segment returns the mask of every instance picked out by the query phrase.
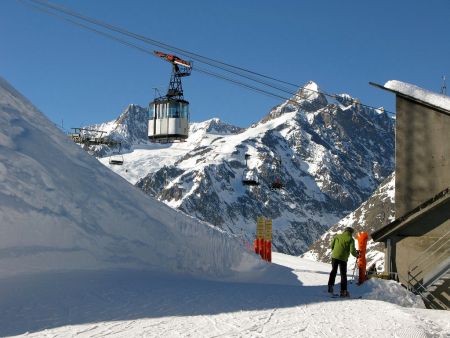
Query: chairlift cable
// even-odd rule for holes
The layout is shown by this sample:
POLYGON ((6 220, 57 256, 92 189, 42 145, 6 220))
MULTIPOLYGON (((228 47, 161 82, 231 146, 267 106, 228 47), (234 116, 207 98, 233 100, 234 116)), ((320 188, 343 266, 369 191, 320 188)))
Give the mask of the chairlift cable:
MULTIPOLYGON (((69 22, 82 28, 89 30, 105 37, 111 39, 120 43, 124 45, 135 49, 150 55, 155 56, 154 52, 132 43, 113 35, 99 30, 81 23, 65 17, 63 17, 55 13, 33 5, 28 3, 25 5, 32 7, 37 10, 69 22)), ((207 75, 221 79, 251 90, 267 96, 272 97, 279 98, 290 102, 297 103, 296 101, 288 98, 265 90, 239 81, 198 67, 192 69, 207 75)), ((305 99, 304 100, 311 102, 311 100, 305 99)), ((22 0, 18 0, 24 3, 26 3, 22 0)))
MULTIPOLYGON (((149 44, 170 50, 191 58, 195 60, 248 79, 280 91, 296 96, 297 94, 271 84, 237 72, 212 64, 214 63, 239 70, 251 74, 278 82, 290 85, 299 88, 324 95, 335 99, 336 95, 300 86, 256 72, 226 63, 175 47, 153 39, 134 33, 113 25, 88 17, 62 6, 56 5, 44 0, 27 0, 35 4, 33 8, 63 19, 71 23, 90 30, 102 35, 113 39, 121 43, 145 52, 152 53, 141 47, 96 29, 72 20, 57 15, 53 12, 45 10, 37 7, 43 6, 53 10, 79 19, 141 41, 149 44)), ((288 99, 279 95, 265 91, 249 85, 244 84, 236 80, 229 80, 231 79, 203 70, 199 70, 202 72, 212 76, 219 77, 251 89, 261 92, 266 92, 268 96, 273 96, 296 102, 292 99, 288 99)), ((378 109, 378 108, 358 102, 358 105, 372 109, 378 109)), ((32 6, 25 0, 18 0, 20 2, 32 6)), ((385 110, 383 110, 388 113, 393 114, 395 113, 385 110)))
MULTIPOLYGON (((240 76, 245 77, 251 80, 259 81, 251 77, 240 74, 237 72, 229 70, 219 66, 215 66, 212 62, 226 65, 230 67, 253 73, 260 76, 267 77, 261 74, 230 65, 202 56, 198 54, 181 49, 161 42, 126 30, 116 26, 111 25, 95 19, 90 18, 68 9, 61 6, 55 5, 43 0, 27 0, 34 3, 71 16, 90 23, 116 32, 149 44, 166 49, 191 58, 195 60, 237 75, 240 76), (210 60, 210 63, 201 59, 210 60)), ((274 78, 270 78, 274 81, 285 82, 274 78)), ((291 84, 292 85, 298 87, 297 85, 291 84)), ((22 2, 25 0, 18 0, 22 2)), ((280 88, 279 90, 284 90, 280 88)))
POLYGON ((214 65, 203 60, 205 60, 218 64, 264 78, 292 86, 298 88, 301 86, 256 72, 251 70, 236 66, 217 60, 167 44, 142 35, 134 33, 119 27, 86 16, 62 6, 53 4, 48 1, 40 0, 27 0, 34 3, 66 14, 91 23, 114 31, 145 42, 155 45, 191 58, 200 62, 208 64, 236 74, 236 75, 243 76, 238 73, 214 65), (196 58, 204 59, 200 60, 196 58))
MULTIPOLYGON (((209 65, 242 77, 251 80, 280 91, 296 96, 297 94, 268 82, 259 80, 247 75, 215 65, 214 63, 220 64, 266 78, 276 81, 294 86, 297 88, 302 87, 297 85, 280 80, 239 67, 234 66, 191 52, 175 47, 166 44, 158 41, 123 29, 85 16, 61 6, 55 5, 43 0, 27 0, 34 3, 71 16, 90 23, 116 32, 149 44, 169 50, 190 57, 195 60, 209 65), (208 62, 201 59, 209 60, 208 62)), ((106 36, 103 32, 96 29, 61 16, 55 15, 55 13, 50 11, 44 11, 45 13, 62 18, 71 23, 93 31, 106 36)), ((305 90, 314 91, 314 90, 307 88, 302 88, 305 90)), ((23 3, 24 3, 24 0, 17 0, 23 3)), ((334 95, 326 94, 331 97, 334 95)))

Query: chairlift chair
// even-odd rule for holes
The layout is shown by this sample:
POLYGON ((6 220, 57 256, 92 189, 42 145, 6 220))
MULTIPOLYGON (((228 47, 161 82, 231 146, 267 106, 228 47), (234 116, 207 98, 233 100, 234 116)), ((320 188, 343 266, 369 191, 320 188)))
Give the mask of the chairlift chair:
POLYGON ((123 165, 124 161, 123 155, 121 153, 121 145, 119 142, 119 149, 117 153, 116 154, 112 154, 109 158, 109 164, 114 165, 123 165))
POLYGON ((124 161, 123 155, 111 155, 109 159, 109 164, 114 165, 123 165, 124 161))
POLYGON ((242 180, 243 185, 250 186, 258 186, 259 184, 259 180, 257 175, 255 171, 251 169, 248 168, 248 159, 252 156, 249 154, 245 154, 246 168, 243 173, 242 180))
POLYGON ((246 170, 248 169, 244 170, 242 180, 243 185, 250 186, 257 186, 260 184, 259 181, 258 177, 253 170, 246 170))
POLYGON ((278 190, 283 188, 283 184, 281 178, 281 159, 277 157, 273 159, 275 160, 274 161, 272 167, 274 178, 271 184, 271 189, 274 190, 278 190))
POLYGON ((283 187, 283 185, 280 178, 278 177, 276 177, 271 184, 271 189, 276 190, 282 189, 283 187))

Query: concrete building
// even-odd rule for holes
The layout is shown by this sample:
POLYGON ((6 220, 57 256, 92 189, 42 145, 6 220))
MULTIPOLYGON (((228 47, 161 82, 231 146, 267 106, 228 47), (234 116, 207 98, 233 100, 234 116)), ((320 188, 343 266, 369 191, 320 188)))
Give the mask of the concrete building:
POLYGON ((396 94, 396 120, 395 217, 394 221, 371 234, 374 241, 385 243, 385 267, 390 275, 412 290, 422 295, 427 305, 435 308, 450 309, 450 140, 450 97, 425 90, 413 85, 397 81, 389 81, 383 86, 372 84, 396 94))

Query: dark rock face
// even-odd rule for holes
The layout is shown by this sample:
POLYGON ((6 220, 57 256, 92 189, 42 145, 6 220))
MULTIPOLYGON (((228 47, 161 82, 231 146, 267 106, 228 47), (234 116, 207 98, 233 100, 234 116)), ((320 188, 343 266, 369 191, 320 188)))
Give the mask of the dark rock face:
MULTIPOLYGON (((364 231, 370 234, 375 231, 394 220, 395 216, 394 194, 395 184, 395 177, 393 172, 364 203, 353 212, 333 226, 314 243, 309 249, 307 256, 323 262, 331 262, 330 250, 329 246, 331 241, 335 234, 342 232, 348 226, 353 227, 356 232, 364 231)), ((372 263, 383 263, 383 253, 384 249, 382 243, 376 243, 369 239, 367 250, 368 266, 372 263)))

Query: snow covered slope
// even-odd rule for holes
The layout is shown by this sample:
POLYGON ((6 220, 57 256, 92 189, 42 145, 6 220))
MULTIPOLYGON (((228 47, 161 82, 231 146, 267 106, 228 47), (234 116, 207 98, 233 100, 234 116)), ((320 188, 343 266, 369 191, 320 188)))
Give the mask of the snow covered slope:
POLYGON ((86 279, 84 275, 68 274, 57 279, 43 278, 31 282, 11 285, 8 293, 0 289, 0 321, 4 319, 4 325, 0 325, 0 336, 6 336, 18 334, 22 337, 244 337, 377 337, 448 337, 450 325, 446 311, 424 309, 421 300, 394 281, 371 280, 359 287, 349 284, 351 294, 355 297, 348 299, 332 299, 324 292, 330 265, 275 253, 274 261, 290 268, 298 279, 298 285, 276 285, 225 283, 174 277, 165 274, 137 273, 121 274, 108 272, 92 274, 86 279))
MULTIPOLYGON (((234 129, 217 120, 192 125, 188 142, 170 145, 135 145, 130 153, 124 154, 124 166, 109 166, 113 170, 151 195, 173 207, 251 241, 254 237, 256 217, 260 215, 273 219, 274 231, 273 243, 276 250, 287 253, 301 254, 330 227, 365 201, 392 170, 394 165, 394 120, 385 113, 357 105, 348 94, 337 95, 335 102, 330 102, 321 94, 317 93, 318 85, 310 81, 293 99, 296 103, 288 101, 275 108, 258 123, 244 130, 234 129), (249 165, 258 173, 261 184, 259 188, 245 189, 241 181, 245 165, 245 153, 251 154, 249 165), (270 186, 278 172, 286 187, 280 191, 271 191, 270 186), (281 165, 277 165, 277 159, 281 161, 281 165)), ((104 157, 101 161, 108 166, 108 158, 104 157)))
POLYGON ((142 108, 134 108, 139 114, 128 114, 127 116, 131 121, 120 119, 124 114, 131 111, 131 107, 137 107, 130 105, 120 117, 114 121, 96 125, 88 126, 88 128, 95 128, 106 132, 105 135, 110 138, 128 146, 123 146, 123 152, 124 164, 120 166, 109 164, 110 155, 118 151, 117 147, 113 149, 103 146, 90 147, 91 152, 98 156, 101 162, 133 184, 146 176, 151 172, 155 172, 165 166, 171 166, 178 160, 197 147, 201 147, 208 139, 207 135, 220 133, 225 135, 243 132, 241 128, 226 124, 216 118, 199 123, 191 123, 188 141, 184 142, 169 144, 148 143, 147 128, 147 114, 144 122, 141 118, 141 112, 146 110, 142 108), (142 138, 137 139, 132 136, 137 134, 142 135, 142 138), (145 122, 145 133, 141 133, 141 128, 145 122), (119 134, 118 130, 125 130, 126 132, 119 134), (139 125, 136 130, 132 127, 137 125, 139 125), (136 121, 131 117, 135 115, 136 121), (130 144, 131 148, 127 150, 130 144))
MULTIPOLYGON (((395 216, 394 198, 395 190, 395 175, 393 172, 380 186, 372 195, 372 196, 357 209, 334 225, 311 246, 309 251, 305 253, 302 257, 323 262, 331 262, 331 256, 330 243, 335 234, 342 232, 348 226, 353 227, 357 232, 363 231, 371 233, 394 220, 395 216)), ((384 265, 384 249, 382 243, 375 243, 369 238, 367 245, 367 266, 371 266, 374 262, 382 272, 384 265)), ((349 266, 353 266, 355 259, 350 257, 349 262, 349 266)))
POLYGON ((263 265, 244 249, 240 243, 227 234, 200 221, 173 209, 145 194, 105 167, 77 146, 63 134, 42 114, 4 80, 0 79, 0 278, 16 275, 61 270, 134 268, 176 272, 203 276, 231 278, 239 271, 265 269, 263 265))

